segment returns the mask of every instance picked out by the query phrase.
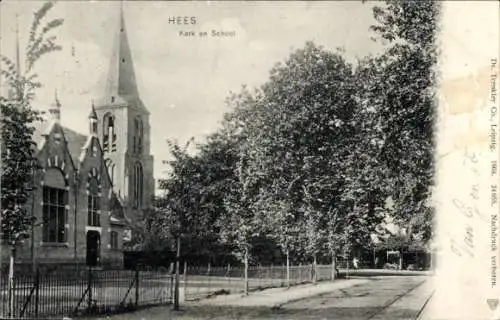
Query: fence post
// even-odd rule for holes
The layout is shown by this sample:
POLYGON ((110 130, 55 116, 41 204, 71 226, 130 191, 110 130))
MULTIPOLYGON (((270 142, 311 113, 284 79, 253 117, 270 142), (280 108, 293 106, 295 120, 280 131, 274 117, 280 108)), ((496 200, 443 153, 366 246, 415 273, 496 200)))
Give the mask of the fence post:
POLYGON ((138 307, 139 299, 139 270, 137 267, 135 274, 135 281, 136 285, 135 296, 135 305, 136 309, 138 307))
POLYGON ((37 268, 35 272, 35 318, 38 318, 38 314, 39 296, 39 292, 40 278, 39 269, 37 268))
POLYGON ((92 299, 92 269, 90 265, 88 268, 88 282, 87 286, 88 296, 88 307, 87 307, 89 315, 91 313, 92 299))

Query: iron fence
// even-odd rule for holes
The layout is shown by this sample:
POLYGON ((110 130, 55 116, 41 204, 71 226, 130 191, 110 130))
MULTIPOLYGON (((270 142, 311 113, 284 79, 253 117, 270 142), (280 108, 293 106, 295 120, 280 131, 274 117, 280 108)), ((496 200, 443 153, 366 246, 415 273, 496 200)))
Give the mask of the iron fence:
MULTIPOLYGON (((187 300, 194 300, 206 297, 214 294, 231 293, 243 293, 245 287, 244 268, 227 266, 223 267, 201 266, 190 266, 188 265, 184 267, 184 273, 181 279, 182 296, 187 300)), ((261 290, 266 288, 287 286, 288 284, 292 286, 313 281, 314 273, 312 265, 289 266, 289 281, 287 281, 287 270, 286 266, 252 266, 248 268, 248 285, 249 291, 261 290)), ((317 265, 315 270, 316 274, 316 280, 320 281, 331 279, 332 271, 331 265, 317 265)))
POLYGON ((8 317, 15 318, 38 318, 58 316, 94 315, 135 309, 141 306, 151 305, 168 304, 172 302, 173 276, 169 273, 158 271, 102 270, 81 270, 77 272, 59 272, 27 274, 16 274, 13 280, 12 289, 9 291, 9 278, 5 275, 0 276, 0 318, 8 317))

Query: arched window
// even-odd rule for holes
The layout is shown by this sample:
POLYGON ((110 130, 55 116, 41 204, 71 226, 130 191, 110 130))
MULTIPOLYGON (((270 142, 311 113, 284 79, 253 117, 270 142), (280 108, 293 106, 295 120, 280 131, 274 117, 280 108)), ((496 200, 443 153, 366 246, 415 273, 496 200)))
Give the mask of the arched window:
POLYGON ((118 237, 118 232, 115 231, 111 231, 110 234, 110 245, 111 249, 117 249, 119 248, 118 237))
POLYGON ((51 168, 46 171, 44 178, 43 195, 43 242, 52 243, 63 243, 67 241, 67 231, 66 227, 67 217, 68 193, 66 189, 67 184, 62 171, 56 168, 51 168))
POLYGON ((139 118, 138 123, 138 153, 140 154, 142 153, 143 145, 143 125, 141 120, 139 118))
POLYGON ((137 140, 138 124, 138 120, 136 119, 134 119, 134 125, 133 142, 133 153, 137 153, 137 140))
POLYGON ((134 153, 140 154, 142 153, 143 145, 143 125, 141 120, 138 116, 134 121, 134 130, 133 147, 134 153))
POLYGON ((103 149, 105 152, 112 151, 110 152, 116 151, 116 134, 114 122, 115 122, 114 116, 109 113, 108 113, 104 116, 103 121, 103 149))
POLYGON ((89 185, 88 189, 89 193, 88 198, 88 226, 100 226, 100 205, 99 188, 99 184, 98 180, 94 177, 89 179, 89 185))
POLYGON ((143 192, 144 194, 143 187, 143 173, 142 166, 140 163, 136 163, 134 167, 134 180, 133 178, 134 183, 133 188, 134 188, 133 193, 134 206, 138 208, 142 206, 143 200, 143 192))

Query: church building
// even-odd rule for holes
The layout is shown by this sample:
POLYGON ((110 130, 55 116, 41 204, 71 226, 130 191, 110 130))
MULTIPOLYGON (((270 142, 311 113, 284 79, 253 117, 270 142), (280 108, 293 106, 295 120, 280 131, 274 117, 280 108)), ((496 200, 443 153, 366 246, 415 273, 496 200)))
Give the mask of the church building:
POLYGON ((105 267, 123 267, 123 250, 131 238, 130 230, 141 222, 145 211, 151 206, 154 193, 153 158, 150 153, 150 137, 149 112, 139 96, 131 53, 122 12, 121 12, 108 72, 103 93, 89 105, 88 132, 85 136, 63 125, 60 115, 65 109, 65 104, 60 102, 56 93, 55 100, 49 110, 49 120, 37 123, 34 140, 37 144, 36 154, 40 167, 34 175, 35 186, 29 206, 36 218, 36 224, 29 239, 16 249, 16 263, 44 265, 53 264, 90 264, 105 267))

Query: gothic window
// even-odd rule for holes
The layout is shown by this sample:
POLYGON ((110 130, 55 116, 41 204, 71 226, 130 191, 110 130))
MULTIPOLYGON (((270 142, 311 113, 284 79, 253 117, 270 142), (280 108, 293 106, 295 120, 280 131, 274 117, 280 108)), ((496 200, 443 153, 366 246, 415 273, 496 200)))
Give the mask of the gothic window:
POLYGON ((138 124, 138 120, 136 119, 134 119, 134 126, 133 143, 133 153, 137 153, 137 140, 138 124))
POLYGON ((143 128, 142 121, 139 120, 138 123, 138 153, 140 154, 142 153, 143 145, 143 128))
POLYGON ((133 193, 134 207, 140 207, 142 206, 143 198, 143 173, 142 166, 140 163, 136 163, 134 167, 134 176, 133 193))
POLYGON ((118 232, 114 231, 111 231, 110 236, 110 245, 111 249, 117 249, 119 248, 118 241, 118 232))
POLYGON ((88 200, 88 225, 91 226, 100 226, 100 222, 99 205, 100 205, 99 200, 100 200, 98 196, 96 195, 89 195, 88 200))
POLYGON ((134 153, 140 154, 142 153, 143 145, 143 125, 141 120, 138 116, 138 118, 134 119, 134 130, 133 147, 134 153))
POLYGON ((91 226, 96 226, 96 227, 100 226, 100 199, 98 193, 99 188, 97 179, 95 177, 90 179, 89 184, 88 208, 88 225, 91 226))
POLYGON ((45 176, 45 183, 43 189, 43 242, 52 243, 63 243, 67 241, 67 232, 66 228, 67 214, 68 194, 66 188, 66 182, 61 171, 57 169, 49 169, 45 176))
POLYGON ((110 114, 109 113, 104 116, 103 123, 103 149, 105 152, 112 151, 110 152, 116 151, 116 134, 114 122, 114 117, 110 114))

